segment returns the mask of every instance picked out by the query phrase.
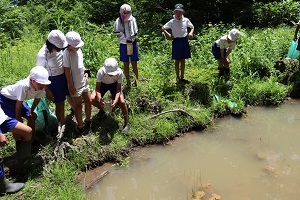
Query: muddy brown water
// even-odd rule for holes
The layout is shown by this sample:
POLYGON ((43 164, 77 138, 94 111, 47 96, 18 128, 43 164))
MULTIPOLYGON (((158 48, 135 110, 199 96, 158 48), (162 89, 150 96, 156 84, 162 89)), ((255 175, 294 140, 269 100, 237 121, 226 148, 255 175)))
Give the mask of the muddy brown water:
POLYGON ((223 200, 275 200, 300 199, 300 101, 292 100, 276 108, 266 108, 258 107, 248 108, 247 115, 241 118, 235 118, 231 116, 219 120, 206 131, 188 133, 165 146, 156 145, 140 149, 132 153, 128 167, 118 167, 107 164, 85 175, 86 179, 97 176, 104 171, 109 171, 107 175, 91 188, 86 190, 86 194, 89 199, 114 200, 180 200, 191 199, 193 194, 200 189, 206 188, 206 195, 203 199, 209 199, 213 193, 220 195, 223 200))

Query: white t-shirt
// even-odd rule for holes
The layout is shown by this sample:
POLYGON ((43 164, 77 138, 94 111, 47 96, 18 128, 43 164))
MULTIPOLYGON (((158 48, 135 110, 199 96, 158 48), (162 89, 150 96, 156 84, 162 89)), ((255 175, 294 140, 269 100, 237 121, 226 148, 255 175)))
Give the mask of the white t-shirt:
POLYGON ((214 42, 216 42, 218 47, 221 49, 225 49, 229 48, 230 49, 234 49, 236 45, 236 42, 234 42, 230 44, 227 42, 227 36, 228 35, 224 36, 219 39, 214 42))
POLYGON ((28 77, 25 79, 21 80, 16 83, 12 85, 5 86, 1 91, 1 94, 7 98, 11 99, 12 100, 24 101, 25 100, 35 98, 41 98, 45 96, 45 90, 38 90, 36 91, 31 87, 30 82, 30 78, 28 77))
POLYGON ((71 69, 70 70, 70 71, 73 83, 76 89, 80 89, 84 87, 86 84, 86 79, 84 75, 84 71, 83 54, 80 48, 79 48, 77 52, 73 52, 68 50, 69 49, 65 49, 63 55, 63 66, 71 69))
POLYGON ((0 126, 8 117, 4 112, 1 107, 1 104, 0 107, 0 126))
POLYGON ((42 48, 38 52, 36 60, 37 60, 36 65, 37 66, 42 66, 46 68, 49 74, 49 76, 56 76, 60 75, 64 73, 63 62, 63 51, 50 53, 45 44, 44 44, 42 48))
POLYGON ((193 24, 191 23, 189 19, 182 16, 182 19, 180 20, 176 19, 175 15, 173 19, 172 19, 163 26, 166 29, 170 29, 172 30, 172 34, 174 38, 181 38, 186 37, 188 33, 187 30, 188 26, 190 28, 194 28, 193 24))
POLYGON ((97 73, 97 81, 95 82, 102 82, 106 84, 111 84, 117 82, 122 84, 123 78, 123 72, 119 67, 117 70, 118 73, 117 74, 113 76, 109 76, 107 73, 106 75, 103 69, 105 68, 103 67, 99 69, 97 73))

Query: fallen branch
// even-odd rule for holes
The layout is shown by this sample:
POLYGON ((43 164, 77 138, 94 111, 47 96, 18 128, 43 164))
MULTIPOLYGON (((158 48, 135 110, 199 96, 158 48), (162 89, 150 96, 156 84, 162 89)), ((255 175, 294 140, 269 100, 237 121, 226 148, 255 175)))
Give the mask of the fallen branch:
POLYGON ((194 117, 184 110, 180 109, 175 109, 173 110, 168 110, 157 114, 150 117, 149 119, 152 119, 164 114, 172 112, 177 112, 182 113, 192 118, 194 118, 194 117))
POLYGON ((54 151, 54 155, 57 159, 58 155, 59 157, 58 153, 61 142, 63 135, 64 129, 61 129, 56 137, 57 137, 57 140, 54 151))

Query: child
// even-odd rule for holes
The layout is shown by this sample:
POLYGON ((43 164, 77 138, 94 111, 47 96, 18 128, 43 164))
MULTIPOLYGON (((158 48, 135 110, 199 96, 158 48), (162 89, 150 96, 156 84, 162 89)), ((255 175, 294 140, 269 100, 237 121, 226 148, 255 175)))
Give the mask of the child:
POLYGON ((232 51, 235 48, 237 39, 240 33, 239 30, 235 29, 232 29, 229 33, 229 34, 224 36, 217 40, 212 44, 212 52, 214 57, 218 62, 219 77, 225 75, 227 80, 229 80, 230 74, 230 70, 229 65, 230 61, 228 57, 229 55, 232 51))
POLYGON ((193 38, 194 28, 193 24, 191 23, 189 19, 183 16, 184 12, 184 8, 182 4, 177 4, 175 5, 174 14, 174 18, 165 24, 162 28, 163 33, 164 33, 168 40, 172 40, 173 38, 172 47, 172 57, 175 61, 175 68, 176 76, 178 81, 186 82, 190 82, 188 80, 184 78, 185 66, 185 59, 190 58, 191 58, 190 48, 188 40, 193 38), (172 33, 172 35, 167 31, 165 30, 167 29, 171 29, 172 33), (187 28, 190 28, 190 32, 188 34, 187 28), (179 73, 179 68, 181 69, 179 73))
POLYGON ((14 118, 20 122, 23 122, 22 116, 28 120, 27 125, 31 128, 32 132, 32 136, 29 137, 29 131, 27 131, 26 139, 18 138, 14 137, 18 140, 16 146, 19 162, 21 164, 27 162, 31 157, 31 141, 30 139, 34 140, 35 122, 37 116, 34 111, 39 102, 41 98, 45 96, 45 92, 44 87, 52 82, 48 80, 49 76, 47 70, 43 67, 37 66, 31 69, 30 74, 26 79, 21 80, 14 84, 5 87, 1 90, 0 99, 0 104, 5 114, 12 118, 14 118), (23 101, 34 98, 31 108, 23 101))
POLYGON ((124 97, 124 96, 121 85, 122 85, 123 76, 123 72, 118 66, 117 60, 114 58, 109 58, 104 61, 104 66, 98 70, 97 74, 96 89, 93 91, 91 96, 93 105, 98 108, 103 112, 104 107, 105 103, 103 100, 103 97, 107 91, 110 91, 111 95, 111 108, 114 109, 114 107, 118 104, 122 111, 122 112, 124 119, 124 124, 122 132, 124 133, 129 131, 130 130, 128 116, 128 111, 124 97))
POLYGON ((130 61, 133 68, 133 72, 135 75, 135 80, 134 84, 137 85, 138 81, 138 70, 137 61, 139 61, 138 45, 137 40, 137 36, 138 30, 137 23, 135 17, 132 16, 132 12, 131 8, 128 4, 124 4, 120 7, 119 16, 115 22, 114 27, 114 32, 118 37, 118 38, 120 45, 120 59, 124 64, 124 72, 126 79, 128 88, 129 87, 131 86, 129 71, 129 61, 130 61))
POLYGON ((55 103, 55 110, 56 116, 58 120, 58 133, 64 131, 65 117, 65 112, 64 103, 67 95, 70 104, 71 103, 68 90, 68 86, 66 78, 64 71, 63 62, 63 51, 67 46, 68 44, 66 40, 65 36, 61 31, 57 30, 52 30, 49 34, 46 42, 40 50, 37 55, 37 66, 42 66, 46 68, 49 74, 49 79, 51 82, 51 84, 45 87, 46 97, 51 101, 55 103))
POLYGON ((67 81, 68 82, 69 92, 74 102, 74 107, 75 117, 77 121, 77 125, 76 129, 78 133, 82 134, 90 127, 91 123, 91 99, 89 90, 88 79, 88 75, 85 71, 83 60, 83 54, 80 48, 85 44, 81 39, 80 35, 76 31, 71 31, 66 34, 66 39, 68 43, 67 49, 64 50, 63 57, 63 64, 67 81), (83 123, 82 114, 82 97, 85 105, 85 111, 86 117, 83 123))
MULTIPOLYGON (((28 126, 20 122, 15 119, 8 117, 4 112, 0 105, 0 146, 4 146, 8 145, 8 142, 4 134, 4 133, 11 132, 13 133, 13 136, 16 141, 24 142, 28 142, 31 140, 32 134, 32 129, 28 126)), ((18 192, 20 190, 25 187, 25 183, 12 183, 8 181, 5 177, 3 161, 3 159, 0 159, 0 194, 9 194, 18 192)), ((17 150, 19 150, 18 147, 17 150)))

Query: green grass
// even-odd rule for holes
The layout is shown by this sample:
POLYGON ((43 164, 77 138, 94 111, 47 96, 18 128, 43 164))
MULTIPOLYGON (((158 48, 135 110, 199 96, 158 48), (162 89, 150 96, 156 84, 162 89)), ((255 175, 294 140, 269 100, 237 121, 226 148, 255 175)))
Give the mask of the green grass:
MULTIPOLYGON (((203 27, 202 31, 196 34, 196 40, 190 41, 192 52, 192 58, 186 61, 186 78, 192 81, 189 85, 176 84, 174 63, 171 59, 171 43, 160 36, 152 35, 141 35, 139 40, 141 60, 138 62, 140 75, 142 79, 138 88, 133 88, 125 93, 125 97, 130 103, 130 115, 131 131, 125 134, 121 134, 122 116, 120 110, 98 121, 99 127, 95 128, 93 134, 86 139, 69 138, 68 142, 74 147, 67 150, 65 154, 66 158, 61 160, 53 160, 53 147, 49 144, 42 150, 47 159, 48 163, 41 174, 35 173, 29 176, 25 190, 15 195, 5 196, 6 199, 85 199, 84 191, 75 181, 75 175, 87 168, 94 167, 108 161, 118 162, 125 165, 129 161, 128 154, 133 147, 157 143, 165 143, 187 131, 194 129, 201 130, 212 123, 215 118, 230 114, 240 114, 244 112, 244 107, 248 105, 279 105, 289 94, 292 83, 285 85, 279 82, 278 74, 274 68, 275 61, 286 58, 290 40, 293 36, 293 29, 289 27, 282 27, 271 29, 260 29, 248 30, 240 28, 243 34, 239 39, 238 44, 231 56, 231 84, 217 78, 217 64, 210 51, 212 42, 221 36, 226 34, 234 25, 219 24, 203 27), (151 118, 154 114, 175 109, 181 109, 186 111, 189 115, 178 112, 171 112, 151 118), (218 95, 219 99, 214 99, 213 95, 218 95)), ((26 36, 27 40, 20 40, 14 45, 0 51, 0 62, 1 86, 13 83, 28 76, 29 71, 35 64, 36 55, 46 37, 36 33, 36 35, 26 36)), ((103 64, 105 58, 110 57, 118 58, 118 47, 117 38, 104 27, 93 27, 94 30, 80 32, 85 43, 83 50, 86 67, 90 69, 94 75, 90 81, 91 88, 95 87, 95 76, 97 71, 103 64)), ((15 153, 13 138, 9 137, 10 144, 5 153, 15 153)))

